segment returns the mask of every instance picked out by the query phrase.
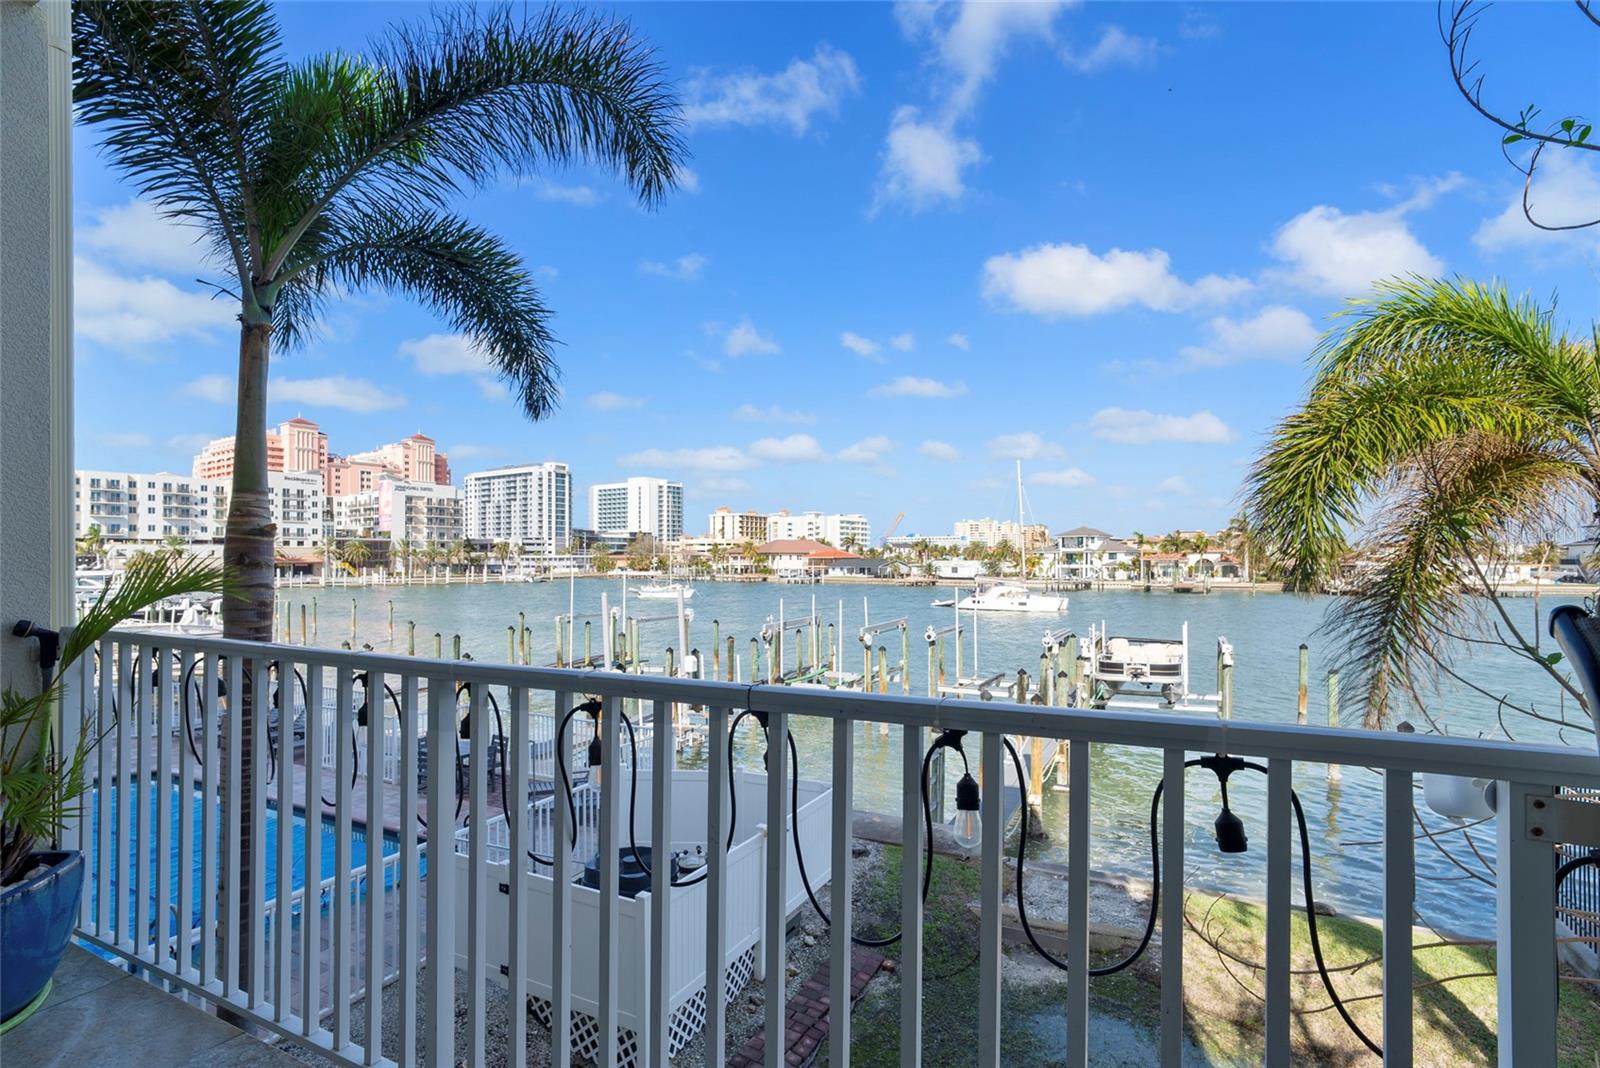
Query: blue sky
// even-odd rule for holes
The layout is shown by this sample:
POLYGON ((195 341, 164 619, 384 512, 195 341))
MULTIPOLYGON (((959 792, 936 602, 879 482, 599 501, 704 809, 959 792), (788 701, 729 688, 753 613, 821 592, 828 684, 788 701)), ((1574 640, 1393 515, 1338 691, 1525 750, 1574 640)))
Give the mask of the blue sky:
MULTIPOLYGON (((658 211, 643 212, 611 176, 582 167, 500 185, 461 202, 462 213, 504 234, 536 270, 559 337, 564 403, 550 420, 530 425, 448 325, 402 299, 362 293, 331 309, 321 342, 274 360, 269 419, 304 415, 324 425, 335 451, 357 451, 422 430, 449 451, 455 471, 550 458, 571 463, 585 521, 588 484, 637 473, 680 478, 686 485, 686 527, 700 533, 712 507, 865 512, 877 530, 904 510, 903 532, 945 533, 956 518, 1014 515, 1013 461, 1023 459, 1031 516, 1058 529, 1086 522, 1120 533, 1225 524, 1250 456, 1305 389, 1307 352, 1341 300, 1400 270, 1491 277, 1560 302, 1560 318, 1582 333, 1600 311, 1597 236, 1540 234, 1513 208, 1521 177, 1501 160, 1496 133, 1456 95, 1429 4, 1056 5, 656 4, 614 7, 657 47, 687 101, 692 176, 658 211)), ((185 471, 199 442, 230 431, 237 335, 228 301, 206 297, 192 250, 102 163, 90 129, 76 139, 78 466, 185 471)), ((1585 30, 1570 3, 1497 7, 1480 30, 1490 99, 1563 113, 1595 107, 1594 66, 1548 48, 1585 30)), ((287 3, 277 7, 289 55, 359 47, 388 21, 424 16, 420 4, 287 3)), ((1559 158, 1536 189, 1535 202, 1559 222, 1600 204, 1600 169, 1559 158)))

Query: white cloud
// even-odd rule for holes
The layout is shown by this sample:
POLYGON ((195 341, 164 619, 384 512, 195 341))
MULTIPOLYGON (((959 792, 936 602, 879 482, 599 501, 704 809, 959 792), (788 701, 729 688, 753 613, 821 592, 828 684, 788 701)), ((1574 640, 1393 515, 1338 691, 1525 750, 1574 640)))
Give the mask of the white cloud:
POLYGON ((1411 204, 1384 211, 1347 214, 1332 206, 1318 205, 1294 217, 1277 231, 1271 246, 1272 253, 1287 266, 1281 274, 1292 284, 1312 292, 1350 297, 1366 293, 1376 280, 1409 274, 1438 276, 1446 266, 1417 239, 1404 218, 1411 204))
POLYGON ((690 194, 697 194, 700 190, 700 180, 697 172, 690 168, 680 164, 675 172, 679 187, 683 191, 690 194))
POLYGON ((983 294, 991 301, 1046 317, 1096 315, 1137 304, 1153 310, 1172 311, 1227 301, 1249 290, 1253 284, 1243 278, 1210 274, 1188 283, 1172 273, 1169 254, 1162 250, 1128 251, 1114 248, 1099 256, 1083 245, 1043 243, 1018 252, 992 256, 984 265, 983 294))
POLYGON ((851 55, 820 43, 809 60, 795 58, 781 71, 769 75, 748 71, 714 76, 707 70, 695 70, 684 89, 684 119, 695 125, 765 125, 786 126, 796 135, 804 134, 817 115, 837 116, 844 99, 860 91, 860 77, 851 55))
POLYGON ((781 350, 779 344, 771 337, 760 333, 747 315, 726 333, 723 340, 723 352, 730 357, 739 357, 752 354, 761 355, 778 354, 781 350))
POLYGON ((875 466, 881 464, 885 456, 892 448, 892 443, 887 436, 875 435, 858 441, 846 447, 838 453, 838 459, 844 462, 862 464, 875 466))
POLYGON ((627 454, 617 458, 620 465, 630 467, 646 467, 671 471, 676 470, 727 472, 748 469, 755 462, 737 447, 723 445, 699 448, 683 448, 668 450, 653 448, 627 454))
POLYGON ((918 452, 924 456, 937 462, 952 463, 959 461, 960 453, 956 447, 946 442, 935 440, 928 440, 921 443, 918 447, 918 452))
POLYGON ((585 400, 589 407, 603 411, 611 411, 637 409, 643 406, 645 402, 642 397, 622 394, 610 391, 599 391, 589 395, 585 400))
POLYGON ((948 344, 963 351, 970 351, 970 342, 968 337, 963 333, 951 333, 946 339, 948 344))
POLYGON ((185 282, 198 276, 215 277, 225 265, 212 259, 202 230, 197 226, 164 216, 152 203, 131 199, 127 204, 93 210, 87 224, 77 229, 75 244, 127 267, 151 269, 183 277, 185 282))
POLYGON ((1094 477, 1077 466, 1059 470, 1048 470, 1032 474, 1029 479, 1032 483, 1045 486, 1079 488, 1094 485, 1096 481, 1094 477))
POLYGON ((335 408, 358 412, 370 412, 401 407, 404 403, 403 397, 385 390, 376 384, 367 380, 337 375, 304 379, 275 379, 269 385, 269 399, 280 402, 289 401, 319 407, 335 408))
POLYGON ((1115 65, 1140 66, 1153 62, 1159 50, 1159 44, 1155 39, 1131 34, 1112 24, 1105 28, 1096 44, 1086 51, 1077 52, 1069 48, 1062 49, 1061 58, 1066 65, 1081 73, 1095 73, 1115 65))
POLYGON ((238 303, 228 298, 213 299, 209 294, 184 290, 163 279, 148 275, 135 277, 112 270, 82 256, 74 259, 74 329, 79 336, 117 349, 139 349, 181 338, 196 341, 212 341, 221 330, 237 329, 238 303))
POLYGON ((585 207, 595 206, 602 200, 601 194, 588 185, 562 185, 540 177, 526 184, 538 199, 585 207))
POLYGON ((126 432, 101 432, 96 434, 95 438, 100 444, 113 448, 123 449, 132 448, 147 448, 153 445, 153 439, 147 433, 132 431, 126 432))
POLYGON ((1174 475, 1167 478, 1157 485, 1157 489, 1162 492, 1177 495, 1188 495, 1192 493, 1192 488, 1183 477, 1174 475))
POLYGON ((1282 305, 1269 305, 1248 318, 1234 319, 1224 316, 1213 317, 1207 324, 1212 338, 1205 345, 1186 347, 1180 351, 1184 362, 1191 366, 1221 366, 1253 359, 1286 359, 1303 356, 1316 344, 1318 333, 1310 318, 1298 309, 1282 305))
POLYGON ((877 359, 881 346, 877 342, 851 331, 845 331, 840 336, 840 344, 860 356, 871 359, 877 359))
POLYGON ((1221 26, 1211 19, 1209 14, 1196 9, 1190 9, 1185 12, 1179 24, 1179 35, 1188 40, 1201 40, 1212 39, 1222 36, 1221 26))
POLYGON ((947 383, 933 378, 909 376, 899 376, 891 382, 874 387, 869 391, 870 395, 886 397, 946 398, 964 395, 968 390, 963 382, 947 383))
POLYGON ((739 493, 748 492, 752 487, 748 481, 742 478, 734 477, 729 478, 715 477, 708 477, 699 481, 698 488, 704 492, 727 493, 739 493))
POLYGON ((652 261, 641 261, 639 268, 642 273, 684 281, 698 280, 709 261, 708 257, 698 253, 689 253, 670 262, 652 261))
POLYGON ((1051 40, 1054 17, 1066 4, 1061 0, 1044 0, 1032 3, 967 3, 956 5, 901 3, 895 10, 903 31, 912 39, 930 43, 949 83, 947 107, 952 114, 966 114, 975 104, 982 86, 993 76, 1014 40, 1030 39, 1051 40))
POLYGON ((889 345, 898 351, 911 351, 915 346, 915 338, 913 333, 908 331, 893 336, 889 340, 889 345))
POLYGON ((916 212, 941 202, 958 200, 965 191, 963 172, 980 161, 981 152, 975 140, 958 136, 950 125, 937 121, 924 121, 915 107, 906 106, 898 109, 892 117, 873 205, 874 212, 891 203, 900 202, 916 212))
POLYGON ((788 410, 776 405, 763 408, 747 403, 739 407, 734 414, 735 419, 748 422, 772 422, 802 425, 809 425, 816 423, 816 416, 810 413, 793 410, 788 410))
POLYGON ((234 379, 221 374, 203 375, 187 383, 182 389, 185 394, 216 403, 232 403, 236 398, 236 385, 234 379))
POLYGON ((1000 435, 988 441, 988 448, 991 455, 998 458, 1024 460, 1043 459, 1057 459, 1065 455, 1065 451, 1058 445, 1048 442, 1035 432, 1019 432, 1000 435))
POLYGON ((1111 406, 1095 412, 1088 425, 1095 437, 1120 444, 1141 445, 1163 442, 1198 444, 1214 444, 1232 441, 1237 436, 1226 424, 1209 410, 1203 410, 1187 416, 1159 414, 1143 410, 1130 410, 1111 406))
POLYGON ((484 349, 472 339, 463 334, 433 334, 421 338, 402 341, 396 350, 401 357, 410 357, 419 373, 426 375, 444 375, 459 374, 472 376, 481 393, 487 399, 496 400, 508 395, 505 387, 497 378, 497 369, 484 349))
MULTIPOLYGON (((1600 168, 1575 152, 1552 149, 1541 156, 1527 200, 1533 217, 1546 226, 1573 225, 1600 217, 1600 168)), ((1522 191, 1520 186, 1511 196, 1504 211, 1482 223, 1474 234, 1474 244, 1486 251, 1495 253, 1518 247, 1531 252, 1563 252, 1600 243, 1600 228, 1554 232, 1540 229, 1529 222, 1523 212, 1522 191)))
POLYGON ((757 460, 779 463, 795 463, 824 461, 828 458, 815 438, 808 434, 798 433, 781 438, 762 438, 751 444, 748 455, 757 460))
POLYGON ((458 462, 470 459, 503 455, 505 451, 503 447, 470 443, 457 443, 446 448, 442 451, 453 460, 458 462))
POLYGON ((218 435, 202 433, 183 433, 174 435, 168 438, 165 443, 168 448, 179 452, 192 454, 200 451, 211 441, 215 439, 218 435))

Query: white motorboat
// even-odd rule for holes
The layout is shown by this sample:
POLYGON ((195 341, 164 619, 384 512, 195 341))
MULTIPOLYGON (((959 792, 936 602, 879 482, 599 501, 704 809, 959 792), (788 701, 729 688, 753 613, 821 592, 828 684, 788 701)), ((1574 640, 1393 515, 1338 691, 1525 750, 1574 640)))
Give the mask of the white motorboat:
POLYGON ((652 583, 640 587, 635 590, 635 595, 641 599, 650 600, 663 600, 674 601, 680 597, 686 601, 692 598, 695 592, 694 587, 684 583, 652 583))
POLYGON ((979 586, 971 595, 959 600, 955 606, 958 611, 982 611, 1028 613, 1053 613, 1058 614, 1067 610, 1069 599, 1065 596, 1039 592, 1017 583, 1005 582, 995 582, 979 586))

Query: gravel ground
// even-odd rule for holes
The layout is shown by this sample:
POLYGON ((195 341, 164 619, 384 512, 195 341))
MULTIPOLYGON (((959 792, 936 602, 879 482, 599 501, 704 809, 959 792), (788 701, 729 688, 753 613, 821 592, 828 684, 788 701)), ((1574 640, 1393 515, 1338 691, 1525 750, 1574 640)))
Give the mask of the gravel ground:
MULTIPOLYGON (((828 928, 809 904, 803 905, 791 924, 788 941, 788 973, 790 987, 810 976, 829 956, 828 928)), ((730 1053, 737 1050, 764 1025, 764 986, 752 979, 727 1005, 726 1031, 730 1053)), ((492 982, 486 984, 486 1063, 503 1063, 508 1049, 510 998, 507 988, 492 982)), ((876 843, 856 842, 852 881, 858 897, 881 869, 882 849, 876 843)), ((456 1025, 455 1041, 458 1065, 470 1065, 467 1053, 469 1037, 466 974, 457 970, 456 1025)), ((399 1043, 399 986, 393 983, 384 990, 384 1055, 397 1058, 399 1043)), ((530 1016, 527 1031, 528 1064, 546 1063, 549 1055, 548 1032, 530 1016)), ((286 1054, 309 1065, 331 1064, 316 1049, 286 1042, 278 1047, 286 1054)), ((678 1064, 702 1064, 703 1033, 695 1038, 676 1058, 678 1064)), ((365 1042, 364 1000, 352 1006, 352 1043, 365 1042)), ((418 1053, 427 1046, 420 1010, 418 1018, 418 1053)), ((419 995, 426 988, 427 964, 418 968, 419 995)), ((824 888, 817 887, 818 896, 826 903, 824 888)))

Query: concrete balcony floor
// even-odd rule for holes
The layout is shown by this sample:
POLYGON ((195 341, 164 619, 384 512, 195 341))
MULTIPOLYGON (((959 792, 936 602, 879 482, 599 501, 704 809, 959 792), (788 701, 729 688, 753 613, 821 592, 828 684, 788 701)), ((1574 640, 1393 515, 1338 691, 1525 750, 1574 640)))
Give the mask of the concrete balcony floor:
POLYGON ((0 1063, 46 1068, 93 1068, 134 1065, 151 1068, 234 1068, 240 1066, 295 1068, 299 1063, 234 1027, 129 973, 74 946, 70 948, 55 976, 51 994, 39 1011, 0 1039, 0 1063))

